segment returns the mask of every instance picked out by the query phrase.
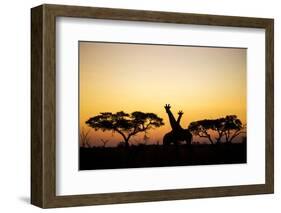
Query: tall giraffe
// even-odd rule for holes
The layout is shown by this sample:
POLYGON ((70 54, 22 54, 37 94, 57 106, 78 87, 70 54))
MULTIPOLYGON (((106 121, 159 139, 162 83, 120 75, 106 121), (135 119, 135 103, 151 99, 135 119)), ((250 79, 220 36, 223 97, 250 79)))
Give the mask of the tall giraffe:
POLYGON ((172 130, 164 136, 163 141, 163 145, 169 145, 172 143, 176 145, 181 141, 185 141, 187 145, 190 145, 192 140, 192 135, 188 129, 183 129, 180 124, 180 121, 182 117, 183 113, 182 111, 179 111, 178 116, 179 114, 177 121, 175 119, 170 109, 172 107, 168 104, 167 103, 164 107, 168 115, 170 123, 172 130))

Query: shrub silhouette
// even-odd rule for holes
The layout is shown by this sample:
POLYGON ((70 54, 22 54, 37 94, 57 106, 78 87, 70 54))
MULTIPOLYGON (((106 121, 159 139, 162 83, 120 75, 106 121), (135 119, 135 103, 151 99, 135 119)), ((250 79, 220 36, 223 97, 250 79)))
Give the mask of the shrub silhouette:
POLYGON ((141 132, 146 133, 150 129, 159 127, 164 125, 163 119, 159 117, 153 113, 147 113, 136 111, 130 114, 120 111, 121 112, 114 113, 108 112, 104 112, 87 120, 85 123, 96 130, 109 131, 116 132, 121 135, 124 141, 126 147, 129 147, 129 140, 134 136, 141 132))
POLYGON ((86 131, 85 130, 83 127, 81 131, 80 130, 80 134, 79 136, 80 142, 82 147, 86 147, 90 148, 92 147, 90 142, 90 138, 89 136, 90 130, 86 131))
POLYGON ((103 148, 105 148, 107 143, 110 141, 108 140, 100 139, 103 145, 103 148))

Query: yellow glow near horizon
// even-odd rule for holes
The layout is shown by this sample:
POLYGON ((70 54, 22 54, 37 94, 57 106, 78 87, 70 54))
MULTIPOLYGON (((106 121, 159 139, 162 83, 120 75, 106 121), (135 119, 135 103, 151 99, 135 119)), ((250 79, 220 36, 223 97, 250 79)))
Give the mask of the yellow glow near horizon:
MULTIPOLYGON (((183 110, 184 114, 181 122, 182 128, 187 128, 189 123, 196 120, 216 118, 231 114, 236 114, 246 124, 246 49, 234 48, 218 48, 183 46, 151 45, 110 43, 79 42, 80 66, 80 127, 87 128, 84 121, 102 112, 116 112, 122 110, 129 113, 134 111, 153 112, 164 119, 165 126, 148 132, 153 141, 161 141, 164 134, 170 130, 168 118, 163 106, 168 102, 172 106, 171 110, 176 118, 178 110, 183 110)), ((118 134, 105 133, 93 130, 91 134, 92 144, 98 144, 101 138, 110 139, 112 144, 122 140, 118 134)))

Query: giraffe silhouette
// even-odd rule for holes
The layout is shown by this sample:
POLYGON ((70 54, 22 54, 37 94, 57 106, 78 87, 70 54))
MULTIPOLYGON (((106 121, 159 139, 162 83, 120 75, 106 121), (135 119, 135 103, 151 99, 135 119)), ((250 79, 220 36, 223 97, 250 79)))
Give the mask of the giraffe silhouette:
POLYGON ((192 135, 188 129, 183 129, 180 124, 180 121, 182 117, 183 113, 182 111, 179 111, 177 121, 175 118, 173 114, 170 109, 171 109, 171 106, 168 104, 167 103, 164 107, 168 115, 170 124, 172 129, 173 130, 164 135, 163 140, 163 145, 169 145, 173 143, 174 145, 178 145, 180 141, 184 141, 187 145, 190 145, 192 140, 192 135))

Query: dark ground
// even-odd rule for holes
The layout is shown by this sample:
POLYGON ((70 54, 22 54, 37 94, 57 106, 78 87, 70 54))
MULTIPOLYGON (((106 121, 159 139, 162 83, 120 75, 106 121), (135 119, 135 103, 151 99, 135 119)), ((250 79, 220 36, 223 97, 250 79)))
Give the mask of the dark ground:
POLYGON ((82 170, 105 169, 126 168, 154 167, 175 166, 198 165, 225 164, 246 163, 246 142, 241 144, 222 144, 218 145, 198 144, 191 145, 191 148, 184 145, 175 146, 173 145, 169 146, 155 145, 132 146, 128 148, 122 147, 111 147, 105 148, 101 147, 89 148, 80 148, 80 156, 79 169, 82 170))

